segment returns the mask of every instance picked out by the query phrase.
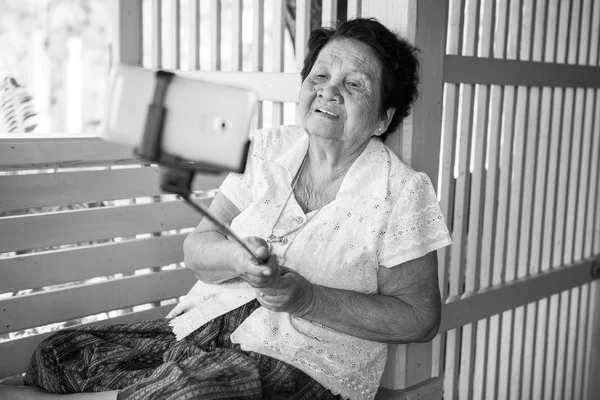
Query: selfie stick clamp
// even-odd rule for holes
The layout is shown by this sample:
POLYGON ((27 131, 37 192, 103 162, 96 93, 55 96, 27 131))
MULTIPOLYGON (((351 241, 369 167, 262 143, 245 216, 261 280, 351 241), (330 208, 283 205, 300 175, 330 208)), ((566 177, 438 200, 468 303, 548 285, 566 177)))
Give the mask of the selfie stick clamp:
POLYGON ((148 161, 156 163, 164 167, 161 171, 160 178, 160 186, 162 191, 180 196, 194 209, 206 217, 229 237, 241 244, 251 255, 254 261, 258 262, 254 254, 247 246, 230 228, 219 221, 205 208, 191 199, 191 186, 196 171, 211 173, 223 172, 220 168, 206 164, 192 164, 162 151, 162 140, 165 119, 168 111, 165 105, 166 93, 175 74, 164 70, 157 70, 156 75, 156 83, 152 102, 148 108, 141 146, 135 149, 135 155, 148 161))

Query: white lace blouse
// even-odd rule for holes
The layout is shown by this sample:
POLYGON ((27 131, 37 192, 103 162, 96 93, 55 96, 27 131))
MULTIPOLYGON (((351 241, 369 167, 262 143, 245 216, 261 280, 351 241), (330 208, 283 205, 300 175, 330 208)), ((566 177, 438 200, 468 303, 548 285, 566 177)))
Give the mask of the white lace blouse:
MULTIPOLYGON (((293 269, 315 284, 365 293, 377 293, 377 271, 381 266, 390 268, 450 244, 451 240, 429 178, 425 174, 416 172, 401 162, 379 139, 373 138, 348 171, 334 200, 320 209, 306 215, 290 193, 292 181, 308 149, 309 139, 302 127, 284 126, 256 132, 245 175, 230 174, 219 190, 242 211, 233 221, 231 227, 240 237, 257 236, 266 239, 272 234, 286 237, 285 243, 274 243, 272 250, 286 267, 293 269)), ((349 399, 372 399, 377 391, 387 357, 387 345, 354 337, 288 314, 273 312, 261 306, 251 314, 231 336, 232 342, 239 343, 244 350, 258 352, 284 361, 300 369, 334 393, 349 399)), ((205 303, 170 321, 179 340, 209 321, 254 299, 254 291, 247 283, 237 280, 218 285, 207 284, 199 281, 187 296, 200 296, 205 303)))

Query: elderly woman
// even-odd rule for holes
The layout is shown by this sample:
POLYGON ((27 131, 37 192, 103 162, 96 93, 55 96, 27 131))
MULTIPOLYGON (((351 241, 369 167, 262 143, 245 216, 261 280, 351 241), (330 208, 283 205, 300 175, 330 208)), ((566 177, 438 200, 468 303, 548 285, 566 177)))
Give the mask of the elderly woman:
POLYGON ((119 390, 118 398, 139 399, 188 398, 373 399, 386 362, 386 344, 430 341, 439 327, 441 309, 435 251, 451 242, 429 178, 405 165, 381 142, 407 115, 416 96, 418 64, 414 48, 375 20, 357 19, 341 24, 337 30, 321 28, 311 33, 299 98, 301 126, 286 126, 262 130, 255 133, 244 175, 229 174, 211 205, 212 212, 244 239, 255 258, 205 219, 184 241, 185 263, 200 280, 165 321, 153 321, 125 326, 82 328, 57 334, 37 349, 27 374, 27 383, 55 393, 119 390))

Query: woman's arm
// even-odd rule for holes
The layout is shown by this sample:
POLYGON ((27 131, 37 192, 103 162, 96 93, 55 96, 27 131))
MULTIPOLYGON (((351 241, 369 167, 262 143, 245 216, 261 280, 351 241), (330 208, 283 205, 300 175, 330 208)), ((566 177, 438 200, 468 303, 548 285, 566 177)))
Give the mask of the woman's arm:
MULTIPOLYGON (((191 234, 187 236, 183 245, 185 265, 189 269, 194 272, 198 279, 207 283, 217 284, 237 277, 241 277, 249 281, 256 280, 262 281, 261 276, 265 276, 266 267, 246 262, 242 272, 239 268, 239 263, 236 263, 234 257, 245 251, 241 245, 233 240, 229 240, 221 230, 205 217, 191 234)), ((228 227, 233 220, 240 212, 236 206, 224 195, 218 192, 208 209, 214 217, 228 227)), ((268 250, 265 243, 258 238, 251 237, 244 239, 246 243, 260 260, 266 259, 268 255, 268 250)))
POLYGON ((393 268, 380 268, 378 274, 379 294, 368 295, 346 290, 335 289, 312 284, 298 274, 293 272, 281 276, 276 285, 259 289, 266 296, 257 298, 265 307, 277 311, 286 311, 295 316, 312 321, 353 336, 369 340, 388 343, 426 342, 432 340, 438 331, 441 315, 441 302, 438 285, 436 252, 432 252, 424 256, 404 263, 393 268))

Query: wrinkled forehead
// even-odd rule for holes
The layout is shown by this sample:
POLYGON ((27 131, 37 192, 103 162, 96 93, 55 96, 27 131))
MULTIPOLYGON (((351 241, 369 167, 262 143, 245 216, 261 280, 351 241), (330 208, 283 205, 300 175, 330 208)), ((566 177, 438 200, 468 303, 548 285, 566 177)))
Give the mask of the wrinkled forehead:
POLYGON ((380 78, 382 69, 380 61, 374 51, 367 45, 359 41, 348 39, 334 39, 323 47, 320 52, 314 66, 331 66, 336 65, 350 72, 357 72, 368 76, 375 80, 380 78))

